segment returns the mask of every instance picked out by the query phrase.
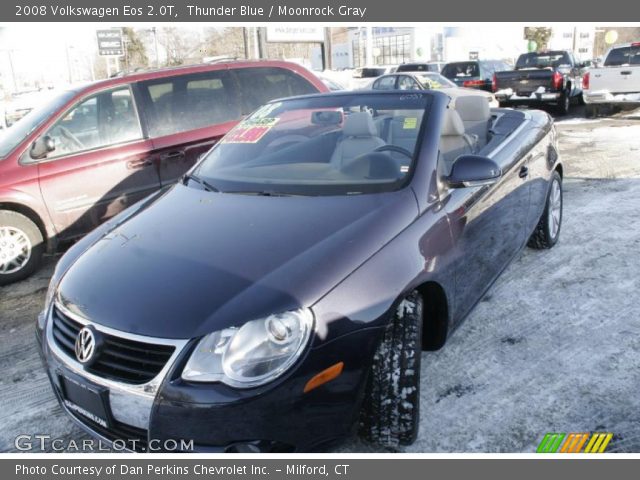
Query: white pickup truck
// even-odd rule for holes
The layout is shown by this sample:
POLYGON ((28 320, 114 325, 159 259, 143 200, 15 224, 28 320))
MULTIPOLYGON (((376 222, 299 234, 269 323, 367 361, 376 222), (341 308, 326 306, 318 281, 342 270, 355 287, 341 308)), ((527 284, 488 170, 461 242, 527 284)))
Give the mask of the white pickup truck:
POLYGON ((590 69, 583 77, 583 98, 586 105, 585 115, 589 117, 596 116, 601 108, 616 106, 640 106, 640 42, 632 43, 614 46, 606 53, 602 67, 590 69))

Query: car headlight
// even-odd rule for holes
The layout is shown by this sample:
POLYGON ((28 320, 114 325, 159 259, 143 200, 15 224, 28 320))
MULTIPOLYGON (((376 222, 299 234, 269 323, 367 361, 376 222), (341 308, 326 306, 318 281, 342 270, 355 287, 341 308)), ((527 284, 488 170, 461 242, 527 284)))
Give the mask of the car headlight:
POLYGON ((200 340, 183 371, 182 378, 194 382, 221 382, 237 388, 249 388, 265 384, 275 379, 291 367, 300 356, 308 342, 313 328, 313 315, 309 308, 272 315, 264 318, 248 322, 239 328, 229 328, 209 334, 200 340))

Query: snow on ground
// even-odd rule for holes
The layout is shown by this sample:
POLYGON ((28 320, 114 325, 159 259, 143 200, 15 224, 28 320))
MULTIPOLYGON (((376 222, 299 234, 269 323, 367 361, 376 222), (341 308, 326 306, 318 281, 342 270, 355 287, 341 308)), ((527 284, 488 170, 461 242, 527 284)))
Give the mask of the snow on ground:
MULTIPOLYGON (((410 452, 533 452, 546 432, 579 432, 608 431, 616 434, 607 451, 640 452, 640 305, 637 293, 640 289, 640 155, 640 123, 631 118, 618 117, 590 122, 558 123, 562 159, 565 166, 565 209, 561 238, 556 247, 548 251, 526 250, 514 261, 441 351, 422 355, 421 430, 416 443, 402 450, 410 452)), ((11 451, 15 435, 44 433, 63 438, 86 438, 56 404, 36 352, 33 323, 42 304, 55 259, 50 257, 45 268, 29 280, 0 289, 0 423, 0 451, 11 451)), ((336 451, 376 451, 375 447, 354 439, 337 446, 336 451)))

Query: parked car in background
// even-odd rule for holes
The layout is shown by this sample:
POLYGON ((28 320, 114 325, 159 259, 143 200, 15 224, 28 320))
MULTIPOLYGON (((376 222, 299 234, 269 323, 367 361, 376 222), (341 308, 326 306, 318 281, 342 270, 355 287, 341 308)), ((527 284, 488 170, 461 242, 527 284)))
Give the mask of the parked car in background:
POLYGON ((494 73, 512 68, 506 62, 498 60, 473 60, 471 61, 452 62, 446 64, 441 71, 443 75, 461 87, 470 88, 474 88, 491 92, 492 90, 492 81, 494 73))
POLYGON ((383 66, 359 67, 353 71, 350 88, 353 90, 368 88, 374 79, 382 75, 393 72, 398 67, 394 66, 383 66))
MULTIPOLYGON (((446 95, 435 91, 344 92, 298 97, 269 103, 236 126, 178 184, 143 200, 80 240, 57 264, 37 326, 37 336, 51 384, 63 410, 90 435, 142 451, 152 439, 158 448, 166 438, 191 440, 196 452, 309 452, 359 431, 364 438, 387 447, 413 443, 419 431, 422 350, 438 350, 523 247, 552 248, 559 239, 562 217, 562 171, 552 118, 544 111, 489 110, 487 102, 477 95, 458 98, 454 106, 446 95)), ((439 372, 428 367, 429 379, 439 372)))
POLYGON ((396 73, 382 76, 375 80, 371 87, 374 90, 439 90, 453 97, 468 95, 474 95, 481 96, 487 99, 490 107, 497 107, 498 103, 492 93, 480 90, 459 87, 454 83, 438 73, 432 72, 408 72, 406 73, 396 73))
POLYGON ((244 116, 274 98, 329 91, 314 74, 299 65, 278 61, 241 61, 174 68, 121 76, 59 93, 47 102, 35 108, 0 137, 0 285, 24 278, 36 269, 43 252, 55 250, 59 244, 74 240, 152 192, 174 183, 207 151, 244 116))
POLYGON ((496 72, 494 76, 493 87, 496 97, 502 106, 525 105, 533 106, 544 104, 553 104, 560 114, 567 114, 573 101, 582 101, 582 76, 585 64, 576 60, 572 52, 563 50, 554 50, 541 52, 531 52, 520 55, 513 70, 496 72))
POLYGON ((346 90, 346 87, 337 81, 331 78, 324 74, 320 73, 315 73, 318 77, 325 85, 330 91, 339 91, 346 90))
POLYGON ((596 68, 592 68, 583 75, 583 97, 586 104, 585 113, 587 117, 596 116, 601 109, 613 107, 635 107, 640 106, 640 42, 613 46, 605 55, 602 65, 596 68))
POLYGON ((424 63, 407 63, 399 65, 395 72, 431 72, 440 73, 445 64, 444 62, 428 62, 424 63))

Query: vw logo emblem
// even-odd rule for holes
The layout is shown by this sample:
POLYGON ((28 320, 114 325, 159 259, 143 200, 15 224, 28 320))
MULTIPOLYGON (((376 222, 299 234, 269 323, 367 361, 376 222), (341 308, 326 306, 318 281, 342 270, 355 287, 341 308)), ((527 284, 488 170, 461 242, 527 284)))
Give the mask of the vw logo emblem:
POLYGON ((75 353, 77 360, 83 364, 87 364, 93 360, 97 347, 96 334, 94 329, 88 326, 81 329, 76 338, 75 345, 75 353))

